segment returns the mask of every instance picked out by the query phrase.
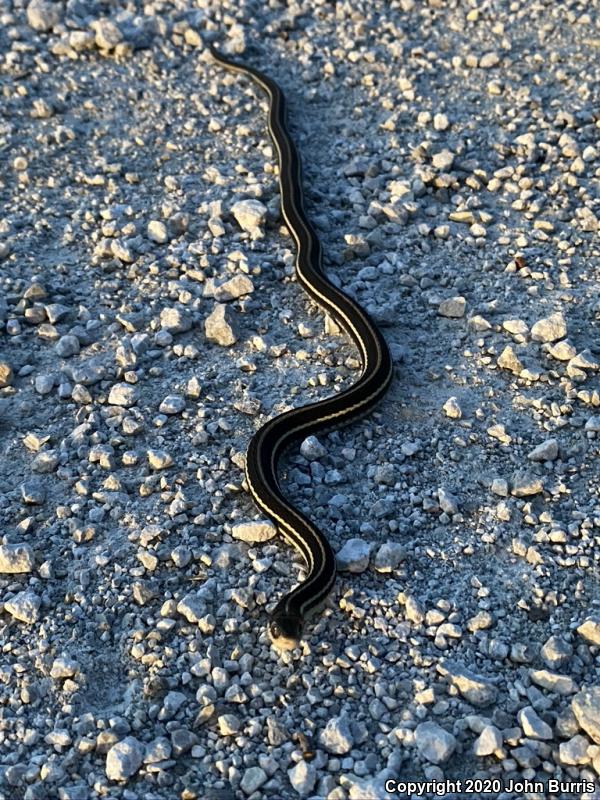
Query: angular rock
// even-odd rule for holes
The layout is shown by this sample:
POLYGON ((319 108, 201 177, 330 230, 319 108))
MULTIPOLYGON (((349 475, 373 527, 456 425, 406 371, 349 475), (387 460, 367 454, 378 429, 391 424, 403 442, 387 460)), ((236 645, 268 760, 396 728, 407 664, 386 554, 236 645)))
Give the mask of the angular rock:
POLYGON ((213 341, 222 346, 229 346, 235 344, 238 339, 238 334, 233 313, 229 306, 220 303, 216 303, 211 313, 205 320, 205 333, 208 340, 213 341))
POLYGON ((504 329, 513 335, 525 335, 528 333, 529 329, 527 325, 523 320, 517 319, 509 319, 503 321, 502 326, 504 329))
POLYGON ((557 458, 559 449, 557 440, 554 438, 549 438, 534 448, 528 455, 529 460, 536 462, 553 461, 557 458))
POLYGON ((192 318, 187 310, 177 306, 162 309, 160 316, 160 323, 162 328, 173 334, 187 332, 192 328, 192 318))
POLYGON ((562 340, 551 346, 548 352, 554 359, 562 361, 569 361, 576 356, 576 348, 567 340, 562 340))
POLYGON ((295 766, 288 770, 288 777, 291 784, 296 793, 301 797, 306 797, 311 794, 315 784, 317 776, 315 766, 304 760, 300 760, 295 766))
POLYGON ((143 763, 152 764, 160 762, 168 759, 171 757, 172 749, 171 742, 165 736, 160 736, 146 744, 143 759, 143 763))
POLYGON ((552 728, 540 718, 532 706, 528 706, 519 710, 518 719, 524 734, 529 738, 545 740, 551 740, 553 736, 552 728))
POLYGON ((365 571, 369 564, 371 545, 367 542, 358 538, 351 538, 345 542, 342 548, 336 555, 337 568, 341 571, 347 571, 355 573, 359 573, 365 571))
POLYGON ((147 230, 148 239, 156 243, 163 244, 167 242, 169 237, 167 227, 162 221, 157 220, 153 220, 148 223, 147 230))
POLYGON ((269 779, 263 768, 256 766, 245 769, 240 785, 241 788, 246 795, 252 795, 269 779))
POLYGON ((589 643, 600 647, 600 616, 589 616, 582 624, 578 626, 577 630, 578 634, 584 638, 589 643))
POLYGON ((344 714, 330 719, 323 730, 319 733, 319 743, 323 747, 330 753, 337 755, 342 755, 348 753, 352 748, 354 744, 354 738, 351 729, 349 720, 344 714))
POLYGON ((272 522, 268 520, 262 521, 252 521, 239 523, 232 526, 232 536, 237 539, 250 543, 260 543, 271 540, 277 533, 277 528, 272 522))
POLYGON ((33 624, 39 619, 39 610, 41 603, 41 598, 32 591, 21 591, 12 598, 4 602, 4 609, 16 619, 27 624, 33 624))
POLYGON ((532 496, 543 491, 543 484, 540 478, 526 471, 515 472, 512 478, 512 483, 511 494, 518 497, 532 496))
POLYGON ((578 765, 587 764, 590 760, 588 753, 588 748, 590 747, 590 743, 587 737, 577 734, 567 741, 559 744, 559 757, 561 764, 568 765, 578 765))
POLYGON ((234 714, 221 714, 218 718, 217 722, 220 735, 225 736, 229 736, 234 735, 239 732, 242 723, 239 717, 234 714))
POLYGON ((574 714, 581 728, 596 744, 600 745, 600 685, 585 688, 573 698, 571 705, 574 714))
POLYGON ((405 599, 405 615, 408 620, 418 625, 422 624, 425 618, 425 608, 419 600, 408 594, 405 599))
POLYGON ((56 658, 53 663, 50 672, 50 676, 54 679, 65 679, 74 676, 79 670, 79 663, 67 657, 62 656, 56 658))
POLYGON ((23 482, 20 487, 23 502, 30 505, 41 505, 44 503, 46 496, 46 489, 39 479, 32 478, 23 482))
POLYGON ((388 573, 396 569, 401 562, 406 558, 406 551, 403 545, 397 542, 385 542, 378 550, 373 561, 373 565, 378 572, 384 573, 388 573))
POLYGON ((7 574, 29 573, 34 569, 35 563, 33 552, 28 544, 13 543, 0 546, 0 573, 7 574))
POLYGON ((102 50, 109 51, 115 48, 123 39, 123 35, 115 22, 105 16, 104 18, 93 20, 90 26, 94 31, 95 35, 95 44, 102 50))
POLYGON ((545 642, 541 650, 541 657, 550 669, 559 669, 568 663, 573 654, 573 648, 569 643, 557 636, 553 635, 545 642))
POLYGON ((438 672, 447 678, 458 690, 465 699, 472 704, 478 706, 486 706, 494 703, 497 697, 497 689, 490 680, 482 676, 478 675, 459 663, 447 660, 444 660, 437 665, 438 672))
POLYGON ((32 0, 27 7, 27 20, 30 27, 36 31, 45 32, 51 30, 60 20, 60 5, 43 0, 32 0))
POLYGON ((214 290, 214 299, 219 302, 226 302, 249 294, 254 291, 254 286, 252 280, 246 275, 236 275, 218 286, 214 290))
POLYGON ((460 406, 456 397, 452 396, 445 402, 443 406, 443 410, 447 417, 454 419, 460 419, 462 416, 462 410, 460 406))
POLYGON ((441 509, 444 512, 451 515, 457 514, 459 510, 458 500, 452 493, 441 487, 438 490, 438 501, 441 509))
POLYGON ((432 722, 425 722, 418 724, 415 730, 415 743, 420 755, 432 764, 441 764, 448 760, 456 748, 456 740, 454 736, 436 723, 432 722))
POLYGON ((186 405, 185 400, 181 395, 169 395, 164 398, 159 407, 160 414, 175 415, 184 410, 186 405))
POLYGON ((577 686, 570 676, 563 675, 545 670, 532 670, 530 673, 531 680, 538 685, 548 690, 561 695, 566 695, 571 694, 577 691, 577 686))
POLYGON ((168 468, 173 462, 172 456, 166 452, 161 450, 149 449, 147 452, 148 462, 151 468, 156 470, 168 468))
POLYGON ((542 342, 554 342, 567 336, 567 328, 565 319, 563 314, 559 312, 551 315, 549 317, 541 319, 534 324, 531 329, 531 336, 533 341, 542 342))
POLYGON ((132 736, 127 736, 126 738, 112 746, 107 753, 106 762, 106 775, 109 780, 118 781, 125 781, 135 774, 141 766, 144 754, 144 745, 132 736))
POLYGON ((177 605, 177 612, 186 618, 188 622, 195 624, 206 614, 206 603, 204 599, 200 597, 195 593, 189 593, 182 598, 177 605))
POLYGON ((0 360, 0 389, 11 385, 13 380, 13 371, 11 366, 8 362, 4 360, 0 360))
POLYGON ((516 354, 513 348, 509 345, 507 345, 498 358, 497 361, 498 366, 512 372, 518 376, 523 370, 523 366, 516 354))
POLYGON ((327 455, 327 450, 318 439, 315 435, 305 438, 300 447, 301 454, 309 461, 315 461, 327 455))
POLYGON ((61 337, 57 342, 55 346, 55 353, 62 358, 67 358, 77 354, 80 352, 80 344, 79 340, 76 336, 68 334, 61 337))
POLYGON ((264 223, 268 210, 263 203, 256 199, 248 199, 239 201, 233 205, 231 211, 242 230, 249 232, 254 236, 259 236, 263 234, 259 227, 264 223))
POLYGON ((461 318, 465 315, 466 299, 460 296, 450 298, 446 299, 441 302, 438 308, 438 315, 449 318, 461 318))
POLYGON ((503 743, 502 734, 496 726, 492 725, 486 725, 482 730, 478 738, 474 744, 474 754, 480 757, 491 755, 501 748, 503 743))
POLYGON ((108 404, 124 407, 132 407, 137 401, 139 393, 136 387, 127 383, 117 383, 112 386, 109 393, 108 400, 108 404))

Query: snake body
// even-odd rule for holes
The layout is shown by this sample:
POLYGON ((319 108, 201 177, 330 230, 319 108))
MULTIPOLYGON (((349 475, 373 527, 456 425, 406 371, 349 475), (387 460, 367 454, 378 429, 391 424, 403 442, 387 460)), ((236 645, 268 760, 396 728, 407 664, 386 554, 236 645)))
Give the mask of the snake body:
POLYGON ((295 241, 297 252, 295 272, 298 281, 309 295, 341 327, 358 349, 361 363, 361 375, 353 385, 332 397, 291 410, 271 419, 256 432, 249 443, 246 458, 246 481, 256 505, 275 523, 280 534, 300 552, 307 565, 307 578, 278 602, 270 617, 268 631, 274 646, 287 650, 300 642, 304 619, 322 607, 335 582, 336 568, 335 556, 327 539, 317 526, 286 499, 281 491, 277 476, 277 462, 285 449, 307 436, 351 422, 369 411, 385 393, 392 379, 393 365, 386 341, 365 310, 327 278, 322 268, 322 248, 318 237, 304 210, 300 159, 286 126, 286 104, 284 95, 276 82, 256 69, 231 60, 209 45, 213 59, 226 69, 250 77, 266 94, 269 101, 268 128, 278 154, 281 207, 286 224, 295 241))

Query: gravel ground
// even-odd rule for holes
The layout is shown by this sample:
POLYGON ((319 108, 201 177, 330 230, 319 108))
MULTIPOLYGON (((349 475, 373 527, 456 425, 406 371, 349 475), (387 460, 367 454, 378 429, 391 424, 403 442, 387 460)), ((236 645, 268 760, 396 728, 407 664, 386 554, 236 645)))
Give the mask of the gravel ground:
POLYGON ((598 593, 600 392, 599 207, 598 2, 530 0, 353 0, 338 3, 154 2, 138 5, 79 0, 57 3, 0 0, 0 197, 0 639, 0 797, 4 800, 315 798, 358 800, 418 796, 522 798, 600 798, 600 598, 598 593), (397 365, 393 388, 376 413, 350 428, 305 442, 284 463, 286 491, 327 533, 339 556, 340 574, 328 608, 309 627, 301 650, 279 656, 264 633, 268 609, 302 575, 302 565, 243 492, 243 459, 248 438, 270 415, 346 387, 358 374, 357 354, 294 282, 294 246, 280 219, 275 157, 265 126, 265 101, 250 84, 211 65, 202 40, 212 40, 278 79, 289 99, 291 128, 303 157, 308 210, 322 238, 329 273, 372 312, 388 339, 397 365))

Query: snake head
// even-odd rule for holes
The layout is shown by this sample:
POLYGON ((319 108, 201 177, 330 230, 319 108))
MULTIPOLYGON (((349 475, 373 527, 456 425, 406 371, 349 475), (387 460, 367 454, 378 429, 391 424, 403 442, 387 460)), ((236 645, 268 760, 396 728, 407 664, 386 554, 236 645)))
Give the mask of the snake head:
POLYGON ((283 650, 290 650, 298 647, 302 634, 302 620, 300 616, 280 613, 275 613, 271 619, 268 626, 268 632, 273 646, 278 649, 283 650))

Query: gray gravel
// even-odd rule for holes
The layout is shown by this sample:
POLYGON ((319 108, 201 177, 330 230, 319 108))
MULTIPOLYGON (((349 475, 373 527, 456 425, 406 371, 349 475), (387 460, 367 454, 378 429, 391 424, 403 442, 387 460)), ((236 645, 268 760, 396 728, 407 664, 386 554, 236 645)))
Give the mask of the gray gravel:
POLYGON ((600 328, 598 2, 366 2, 291 4, 242 2, 120 4, 0 0, 0 449, 0 800, 195 800, 308 798, 380 800, 387 781, 428 781, 459 798, 458 781, 492 779, 499 799, 600 798, 600 640, 599 547, 600 328), (308 628, 300 650, 279 656, 270 646, 264 627, 270 607, 303 575, 303 566, 243 491, 244 447, 261 422, 288 408, 328 396, 357 378, 358 356, 334 324, 310 303, 293 278, 294 246, 280 216, 275 152, 265 130, 265 101, 247 82, 212 66, 202 40, 212 40, 278 79, 288 96, 291 128, 304 160, 307 209, 322 239, 328 271, 382 326, 397 365, 393 388, 376 413, 347 429, 308 440, 285 458, 283 480, 291 499, 323 528, 340 558, 340 577, 327 607, 308 628))

